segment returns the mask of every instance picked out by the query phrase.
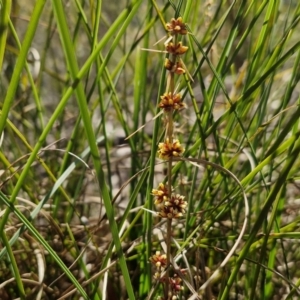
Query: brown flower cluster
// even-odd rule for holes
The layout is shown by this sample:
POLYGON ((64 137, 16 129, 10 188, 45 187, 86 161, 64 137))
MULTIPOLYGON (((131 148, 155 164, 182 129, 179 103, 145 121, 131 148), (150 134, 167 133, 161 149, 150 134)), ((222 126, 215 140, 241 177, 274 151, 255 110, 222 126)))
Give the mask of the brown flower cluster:
POLYGON ((172 194, 170 198, 166 201, 164 203, 163 207, 161 208, 159 213, 160 217, 165 218, 173 219, 174 218, 178 218, 182 217, 185 212, 185 210, 187 206, 187 202, 185 201, 185 197, 179 194, 172 194))
POLYGON ((168 159, 171 157, 177 157, 182 155, 184 151, 184 149, 179 140, 175 139, 174 139, 171 143, 167 137, 164 143, 159 143, 158 148, 160 149, 158 150, 159 158, 167 160, 168 159))
POLYGON ((165 61, 165 65, 164 65, 167 70, 178 75, 184 74, 185 72, 184 66, 180 60, 178 61, 173 62, 169 59, 167 58, 165 61))
POLYGON ((169 196, 168 188, 162 183, 160 183, 157 189, 153 189, 152 191, 152 195, 154 195, 155 199, 154 203, 158 212, 159 216, 162 218, 167 218, 169 219, 178 218, 182 217, 185 212, 185 210, 187 206, 187 202, 185 201, 185 197, 179 194, 177 194, 173 193, 173 188, 172 191, 171 196, 169 196))
MULTIPOLYGON (((160 251, 156 251, 154 255, 149 258, 150 262, 154 265, 156 270, 154 274, 154 279, 162 282, 166 282, 166 279, 162 274, 165 270, 167 266, 167 259, 166 254, 162 254, 160 251)), ((177 299, 177 295, 183 290, 182 281, 182 279, 176 274, 172 275, 174 276, 168 278, 168 280, 170 287, 169 295, 168 299, 177 299)))
POLYGON ((182 45, 182 42, 178 42, 177 44, 172 43, 174 42, 169 42, 166 46, 166 51, 171 54, 177 55, 181 55, 185 53, 188 49, 188 47, 182 45))
POLYGON ((150 256, 150 262, 156 267, 156 271, 154 275, 154 278, 157 280, 159 280, 161 277, 162 272, 165 270, 167 263, 167 259, 166 254, 161 254, 161 252, 160 251, 156 251, 155 256, 154 254, 151 258, 150 256))
POLYGON ((161 97, 160 95, 161 101, 159 104, 159 107, 164 109, 165 111, 169 111, 172 109, 177 110, 181 109, 185 107, 184 103, 181 100, 181 95, 179 94, 164 93, 161 97))
POLYGON ((168 32, 172 35, 178 34, 185 35, 188 33, 186 26, 183 22, 182 18, 180 17, 176 19, 174 18, 171 19, 171 22, 169 22, 166 24, 166 28, 168 32))
POLYGON ((177 295, 183 290, 183 286, 181 285, 182 281, 182 279, 175 274, 174 275, 174 276, 169 278, 170 285, 171 289, 170 293, 171 293, 170 297, 172 300, 174 299, 178 299, 177 295))
POLYGON ((161 183, 160 183, 157 189, 153 189, 152 191, 152 195, 155 196, 155 200, 154 204, 157 205, 159 205, 163 203, 168 200, 168 196, 169 192, 168 193, 168 188, 165 184, 161 183))

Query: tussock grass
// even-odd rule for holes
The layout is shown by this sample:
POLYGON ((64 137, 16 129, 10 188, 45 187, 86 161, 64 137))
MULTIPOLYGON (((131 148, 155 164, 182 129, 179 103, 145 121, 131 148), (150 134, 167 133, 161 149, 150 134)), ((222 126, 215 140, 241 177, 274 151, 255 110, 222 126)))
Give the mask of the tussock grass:
POLYGON ((299 38, 300 4, 296 1, 189 1, 78 1, 65 2, 40 0, 33 3, 0 0, 0 142, 0 208, 0 299, 156 299, 164 294, 162 285, 154 280, 149 257, 164 248, 166 223, 156 216, 151 193, 158 183, 166 180, 166 164, 157 158, 157 146, 163 139, 165 127, 157 106, 167 82, 164 41, 157 43, 166 33, 163 26, 172 18, 182 16, 189 32, 183 41, 190 48, 183 59, 188 73, 176 79, 175 86, 186 104, 186 109, 174 115, 174 132, 186 149, 183 158, 173 163, 171 171, 172 182, 188 202, 187 213, 172 224, 171 251, 173 267, 181 270, 184 288, 178 299, 294 299, 299 298, 299 152, 300 148, 299 129, 299 38), (233 247, 241 231, 246 217, 248 222, 246 231, 230 259, 224 263, 224 259, 233 247), (246 196, 250 212, 247 218, 245 207, 246 196), (36 74, 34 69, 38 62, 39 68, 36 74))

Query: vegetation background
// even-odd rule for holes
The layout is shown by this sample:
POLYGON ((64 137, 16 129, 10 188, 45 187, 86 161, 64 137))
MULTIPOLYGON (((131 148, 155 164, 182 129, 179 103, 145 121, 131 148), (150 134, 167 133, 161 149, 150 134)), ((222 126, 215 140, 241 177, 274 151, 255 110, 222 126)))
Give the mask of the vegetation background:
POLYGON ((300 44, 299 39, 300 3, 296 0, 230 0, 189 0, 51 1, 0 0, 0 217, 0 299, 156 299, 163 295, 162 285, 153 280, 153 268, 148 259, 157 251, 163 251, 165 222, 156 217, 151 192, 165 177, 165 166, 157 157, 157 146, 164 134, 163 120, 158 115, 157 104, 166 86, 164 64, 165 56, 162 38, 167 35, 163 25, 173 17, 182 16, 190 32, 184 39, 189 48, 184 57, 186 68, 193 81, 187 75, 177 80, 177 88, 183 96, 187 108, 176 115, 176 133, 185 148, 184 158, 199 159, 216 164, 197 166, 188 160, 174 164, 171 180, 188 201, 187 213, 172 226, 172 256, 184 274, 180 299, 299 299, 300 271, 299 164, 300 136, 299 115, 300 44), (226 265, 222 263, 237 239, 245 219, 248 225, 241 241, 226 265), (213 281, 202 287, 217 269, 213 281), (237 176, 240 186, 231 174, 237 176))

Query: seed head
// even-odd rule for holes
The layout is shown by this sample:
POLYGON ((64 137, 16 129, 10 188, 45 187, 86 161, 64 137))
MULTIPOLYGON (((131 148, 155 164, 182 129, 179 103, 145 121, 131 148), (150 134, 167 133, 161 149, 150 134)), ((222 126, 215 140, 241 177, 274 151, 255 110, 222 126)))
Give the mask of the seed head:
POLYGON ((152 195, 155 196, 155 200, 154 204, 156 205, 160 205, 160 204, 165 202, 166 201, 167 201, 169 195, 168 191, 168 187, 162 183, 160 183, 157 189, 153 189, 152 191, 152 195))
POLYGON ((165 142, 159 144, 158 146, 159 150, 158 149, 159 158, 167 160, 168 158, 173 157, 177 157, 182 155, 184 151, 184 149, 180 143, 179 140, 175 139, 172 143, 170 143, 168 137, 165 142))
POLYGON ((158 106, 166 111, 168 111, 172 109, 177 110, 178 110, 185 107, 184 103, 181 100, 181 95, 179 94, 173 94, 170 92, 168 93, 164 93, 161 97, 160 96, 161 100, 158 106))
POLYGON ((179 75, 184 74, 185 72, 185 70, 183 64, 182 65, 181 61, 172 62, 170 59, 166 58, 165 61, 165 65, 164 63, 165 68, 171 72, 175 73, 179 75))
POLYGON ((182 45, 182 42, 179 42, 175 45, 174 43, 170 42, 166 45, 166 51, 171 54, 180 55, 184 54, 188 49, 188 47, 182 45))
POLYGON ((172 35, 178 34, 185 35, 189 32, 187 30, 186 28, 186 24, 183 23, 182 18, 183 17, 180 17, 176 19, 174 18, 171 19, 171 22, 166 23, 166 28, 168 32, 172 35))
POLYGON ((156 266, 156 267, 160 269, 164 269, 166 267, 167 259, 166 255, 165 254, 161 254, 161 252, 160 251, 156 251, 156 253, 152 256, 150 258, 150 262, 156 266))
POLYGON ((174 275, 174 276, 169 279, 170 284, 172 291, 176 294, 183 290, 183 286, 181 285, 182 279, 175 274, 174 275))
POLYGON ((172 194, 170 198, 168 200, 164 202, 164 206, 160 209, 159 214, 160 217, 165 218, 173 219, 174 218, 178 218, 182 217, 185 212, 185 210, 187 206, 187 202, 185 201, 185 197, 179 194, 172 194))
POLYGON ((156 251, 156 252, 152 257, 151 255, 150 259, 149 259, 152 264, 155 265, 156 269, 156 271, 154 275, 154 279, 158 280, 161 278, 161 274, 165 269, 167 265, 167 258, 166 254, 161 254, 161 252, 160 251, 156 251))

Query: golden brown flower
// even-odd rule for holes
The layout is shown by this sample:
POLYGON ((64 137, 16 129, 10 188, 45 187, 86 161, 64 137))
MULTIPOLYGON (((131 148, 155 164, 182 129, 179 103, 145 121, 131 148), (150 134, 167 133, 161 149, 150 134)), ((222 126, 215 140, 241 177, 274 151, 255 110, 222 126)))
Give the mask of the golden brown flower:
POLYGON ((156 253, 152 256, 150 258, 151 263, 153 263, 157 268, 164 269, 166 267, 167 259, 165 254, 161 254, 161 252, 160 251, 156 251, 156 253))
POLYGON ((165 68, 171 72, 175 73, 179 75, 184 74, 185 72, 185 70, 183 64, 182 65, 181 61, 172 62, 170 59, 166 58, 165 61, 165 65, 164 63, 165 68))
POLYGON ((188 47, 187 46, 183 46, 182 43, 183 42, 179 42, 175 45, 174 43, 170 42, 166 45, 166 51, 169 53, 177 55, 181 55, 185 53, 188 49, 188 47))
POLYGON ((173 72, 179 75, 184 74, 186 72, 183 65, 179 60, 177 63, 176 61, 175 67, 173 72))
POLYGON ((171 109, 178 110, 185 107, 184 103, 181 100, 181 95, 179 94, 165 93, 160 97, 161 99, 161 100, 158 106, 161 108, 163 108, 165 110, 169 110, 171 109))
POLYGON ((158 149, 159 158, 167 160, 168 158, 173 157, 177 157, 182 155, 184 151, 184 149, 180 143, 179 140, 175 139, 174 139, 172 143, 170 142, 168 138, 167 138, 165 142, 159 144, 158 146, 159 150, 158 149))
POLYGON ((159 214, 160 217, 165 218, 173 219, 174 218, 178 218, 182 217, 185 212, 185 210, 187 206, 187 202, 185 201, 185 197, 179 194, 172 194, 170 198, 168 198, 168 200, 164 202, 164 206, 160 209, 159 214))
POLYGON ((161 254, 161 252, 160 251, 156 251, 155 255, 151 256, 150 259, 149 259, 152 264, 155 265, 156 269, 156 271, 154 275, 154 278, 157 280, 159 280, 161 276, 162 271, 163 272, 167 265, 167 259, 166 254, 161 254))
POLYGON ((182 18, 183 17, 180 17, 176 19, 174 18, 171 19, 171 22, 169 22, 166 24, 166 28, 168 32, 172 35, 178 34, 185 35, 189 32, 187 31, 186 27, 186 24, 183 23, 182 18))
POLYGON ((158 205, 164 202, 168 199, 169 192, 168 191, 168 187, 162 183, 160 183, 157 189, 153 189, 152 191, 152 195, 155 196, 155 200, 154 204, 157 205, 158 205))
POLYGON ((175 64, 169 59, 167 57, 165 60, 164 66, 167 70, 171 71, 173 68, 175 64))

